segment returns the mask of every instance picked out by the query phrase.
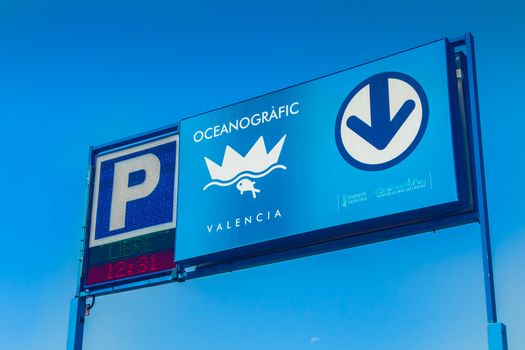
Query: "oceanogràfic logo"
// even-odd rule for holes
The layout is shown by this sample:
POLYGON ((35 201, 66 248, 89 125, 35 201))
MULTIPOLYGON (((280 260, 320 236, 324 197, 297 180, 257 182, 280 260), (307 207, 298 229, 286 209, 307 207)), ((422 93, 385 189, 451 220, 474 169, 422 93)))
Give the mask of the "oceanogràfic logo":
POLYGON ((207 157, 204 158, 211 180, 210 182, 203 187, 204 191, 213 186, 227 187, 235 184, 241 195, 246 192, 250 192, 253 199, 257 198, 257 194, 262 191, 255 187, 256 183, 254 179, 265 177, 277 169, 287 170, 286 166, 279 163, 279 158, 286 138, 285 134, 268 153, 263 136, 260 136, 245 156, 241 155, 230 146, 226 146, 221 166, 207 157))

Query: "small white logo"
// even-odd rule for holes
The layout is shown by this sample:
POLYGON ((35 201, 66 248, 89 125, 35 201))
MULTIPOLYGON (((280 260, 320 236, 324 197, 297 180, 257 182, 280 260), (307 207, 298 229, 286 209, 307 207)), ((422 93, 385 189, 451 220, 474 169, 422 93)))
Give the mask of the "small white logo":
POLYGON ((241 195, 247 192, 251 192, 253 199, 257 198, 257 193, 261 193, 260 189, 255 188, 255 181, 249 179, 261 178, 266 176, 276 169, 281 169, 286 170, 286 166, 279 163, 279 158, 285 141, 286 135, 284 135, 271 150, 267 152, 264 139, 261 135, 245 156, 242 156, 228 145, 225 150, 222 165, 218 164, 206 157, 204 158, 212 181, 205 185, 203 189, 205 191, 211 186, 218 186, 225 187, 235 184, 241 195))

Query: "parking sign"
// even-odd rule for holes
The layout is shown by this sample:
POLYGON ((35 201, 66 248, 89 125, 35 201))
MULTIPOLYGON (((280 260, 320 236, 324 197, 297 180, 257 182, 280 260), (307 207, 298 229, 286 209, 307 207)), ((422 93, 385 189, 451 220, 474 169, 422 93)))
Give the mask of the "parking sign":
POLYGON ((94 160, 95 170, 93 185, 89 247, 85 285, 90 286, 131 279, 172 270, 174 266, 174 238, 176 225, 179 135, 170 135, 122 148, 111 149, 97 155, 94 160))
POLYGON ((168 137, 97 157, 96 164, 90 245, 92 247, 176 227, 176 204, 178 135, 168 137))

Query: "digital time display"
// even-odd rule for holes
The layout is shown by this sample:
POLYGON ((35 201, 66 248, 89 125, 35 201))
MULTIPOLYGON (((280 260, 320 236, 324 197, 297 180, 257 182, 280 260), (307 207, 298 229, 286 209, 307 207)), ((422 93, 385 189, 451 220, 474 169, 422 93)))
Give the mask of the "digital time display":
POLYGON ((165 251, 131 258, 127 259, 110 262, 106 264, 96 266, 89 269, 87 281, 86 285, 91 285, 118 280, 171 269, 175 266, 173 260, 173 251, 165 251))
POLYGON ((175 267, 174 260, 174 236, 175 230, 166 230, 163 231, 139 237, 120 241, 91 248, 88 264, 87 279, 86 277, 85 286, 90 286, 123 280, 143 275, 159 273, 170 271, 175 267))

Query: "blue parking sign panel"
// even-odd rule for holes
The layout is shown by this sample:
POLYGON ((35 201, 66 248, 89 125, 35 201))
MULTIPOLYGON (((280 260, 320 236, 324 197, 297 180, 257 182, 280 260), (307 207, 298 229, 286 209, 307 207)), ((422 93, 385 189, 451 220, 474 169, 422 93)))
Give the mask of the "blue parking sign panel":
POLYGON ((96 162, 90 236, 90 247, 93 247, 164 230, 176 228, 176 202, 178 167, 178 134, 168 137, 98 156, 96 162))

